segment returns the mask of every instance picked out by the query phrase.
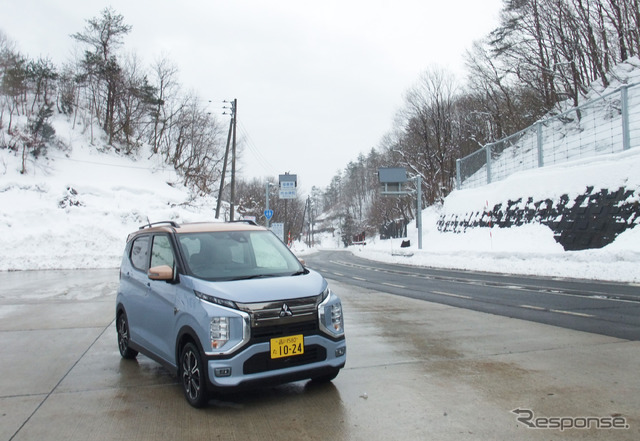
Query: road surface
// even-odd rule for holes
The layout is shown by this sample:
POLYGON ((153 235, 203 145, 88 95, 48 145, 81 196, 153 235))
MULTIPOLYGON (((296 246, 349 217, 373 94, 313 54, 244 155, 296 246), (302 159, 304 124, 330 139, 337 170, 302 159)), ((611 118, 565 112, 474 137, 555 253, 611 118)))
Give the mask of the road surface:
POLYGON ((355 286, 331 279, 330 284, 343 299, 348 346, 347 365, 331 384, 316 386, 303 382, 216 397, 205 410, 196 410, 187 405, 176 379, 156 363, 140 355, 136 361, 122 360, 118 353, 113 316, 118 275, 116 270, 0 273, 0 440, 331 440, 361 440, 594 439, 640 440, 640 384, 637 379, 640 342, 475 311, 450 305, 395 295, 373 287, 355 286), (548 428, 550 422, 565 418, 564 430, 548 428), (591 421, 589 430, 566 426, 591 421), (613 420, 625 426, 618 429, 611 428, 613 420))

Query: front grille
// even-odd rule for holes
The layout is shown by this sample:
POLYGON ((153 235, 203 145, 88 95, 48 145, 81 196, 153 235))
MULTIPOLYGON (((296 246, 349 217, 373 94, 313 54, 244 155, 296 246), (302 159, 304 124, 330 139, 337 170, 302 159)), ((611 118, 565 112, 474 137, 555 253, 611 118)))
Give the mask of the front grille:
POLYGON ((285 358, 271 359, 269 352, 258 353, 246 360, 243 366, 243 374, 251 374, 270 371, 318 362, 326 360, 326 349, 318 345, 310 345, 304 347, 304 353, 300 355, 285 358))
POLYGON ((319 334, 317 307, 322 300, 322 295, 257 303, 238 303, 239 309, 248 313, 251 319, 251 335, 250 344, 269 342, 270 339, 284 336, 301 334, 306 336, 319 334))
POLYGON ((293 299, 254 303, 237 303, 239 309, 246 312, 251 316, 251 328, 259 328, 292 323, 297 322, 306 322, 314 319, 317 315, 317 308, 322 300, 322 295, 313 296, 293 299))
POLYGON ((271 326, 259 328, 251 328, 251 343, 256 343, 267 342, 274 338, 301 334, 305 336, 314 335, 318 333, 318 327, 317 320, 311 322, 295 323, 271 326))

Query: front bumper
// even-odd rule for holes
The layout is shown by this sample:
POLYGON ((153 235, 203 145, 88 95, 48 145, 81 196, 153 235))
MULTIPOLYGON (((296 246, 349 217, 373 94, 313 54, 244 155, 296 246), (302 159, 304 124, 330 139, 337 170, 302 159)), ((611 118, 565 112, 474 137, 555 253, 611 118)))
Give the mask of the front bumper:
POLYGON ((207 358, 209 386, 213 390, 227 389, 264 384, 278 384, 323 376, 335 372, 345 366, 346 358, 346 338, 334 341, 321 335, 304 336, 305 353, 301 355, 274 360, 270 359, 270 348, 268 342, 252 344, 232 357, 223 359, 212 357, 207 358))

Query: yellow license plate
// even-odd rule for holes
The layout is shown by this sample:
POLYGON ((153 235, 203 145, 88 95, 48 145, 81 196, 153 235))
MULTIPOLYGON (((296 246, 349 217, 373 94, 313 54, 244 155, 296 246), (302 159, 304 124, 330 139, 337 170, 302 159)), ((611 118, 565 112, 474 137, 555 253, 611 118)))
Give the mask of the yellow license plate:
POLYGON ((295 336, 290 336, 274 338, 270 340, 270 349, 271 359, 300 355, 304 353, 304 335, 293 335, 295 336))

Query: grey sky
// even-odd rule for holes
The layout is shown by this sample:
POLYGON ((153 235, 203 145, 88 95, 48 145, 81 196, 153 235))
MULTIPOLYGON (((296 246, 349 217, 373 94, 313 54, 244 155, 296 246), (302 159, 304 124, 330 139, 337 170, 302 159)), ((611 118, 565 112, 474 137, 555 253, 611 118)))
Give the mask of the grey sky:
POLYGON ((57 63, 70 59, 75 43, 68 35, 83 30, 87 19, 98 16, 104 7, 111 6, 134 28, 125 40, 125 50, 136 53, 147 67, 162 54, 173 61, 180 69, 179 78, 185 90, 193 90, 204 100, 211 100, 212 111, 220 110, 223 100, 238 99, 239 134, 245 136, 247 143, 241 165, 245 178, 275 176, 286 171, 298 174, 301 186, 307 191, 313 186, 325 187, 333 176, 361 153, 370 151, 392 127, 394 115, 402 104, 403 94, 426 68, 437 66, 450 70, 461 77, 464 71, 464 51, 496 26, 501 0, 392 0, 325 0, 321 2, 294 0, 114 0, 103 2, 88 0, 0 0, 0 28, 18 44, 18 49, 31 57, 47 56, 57 63))

